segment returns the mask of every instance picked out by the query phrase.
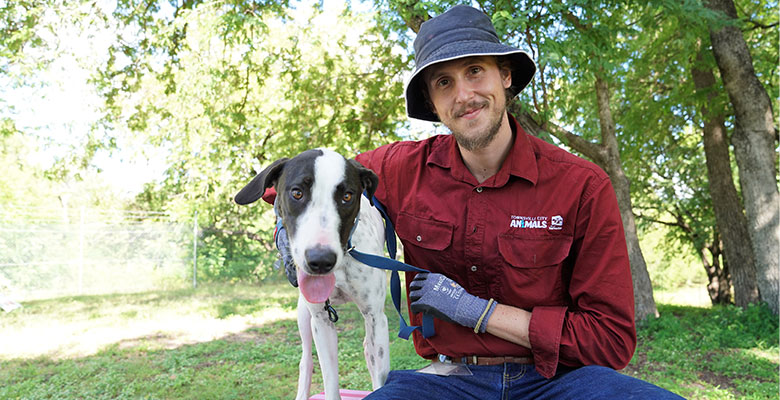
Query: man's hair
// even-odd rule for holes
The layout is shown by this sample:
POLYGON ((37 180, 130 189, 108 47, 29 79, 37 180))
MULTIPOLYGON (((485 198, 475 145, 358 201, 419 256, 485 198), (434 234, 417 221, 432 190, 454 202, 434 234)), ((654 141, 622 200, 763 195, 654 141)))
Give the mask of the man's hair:
MULTIPOLYGON (((503 55, 494 55, 493 57, 499 70, 505 69, 505 68, 509 70, 511 75, 513 68, 513 63, 511 57, 503 55)), ((428 90, 427 84, 424 83, 418 86, 423 93, 426 105, 431 112, 436 113, 434 105, 432 104, 428 90)), ((505 89, 505 107, 508 107, 512 100, 515 92, 512 88, 517 88, 513 79, 511 86, 505 89)))

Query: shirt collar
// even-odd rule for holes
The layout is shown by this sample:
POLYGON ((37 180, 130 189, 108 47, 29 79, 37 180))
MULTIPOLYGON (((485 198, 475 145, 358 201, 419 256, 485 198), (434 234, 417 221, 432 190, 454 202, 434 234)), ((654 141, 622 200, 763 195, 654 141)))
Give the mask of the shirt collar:
MULTIPOLYGON (((514 137, 512 148, 498 173, 484 182, 479 186, 500 187, 507 183, 510 175, 524 179, 535 185, 538 179, 538 168, 535 153, 530 138, 513 116, 508 114, 510 125, 513 131, 514 137)), ((466 167, 463 161, 454 138, 451 134, 441 135, 440 140, 435 141, 426 163, 449 169, 454 178, 477 186, 477 181, 466 167)))

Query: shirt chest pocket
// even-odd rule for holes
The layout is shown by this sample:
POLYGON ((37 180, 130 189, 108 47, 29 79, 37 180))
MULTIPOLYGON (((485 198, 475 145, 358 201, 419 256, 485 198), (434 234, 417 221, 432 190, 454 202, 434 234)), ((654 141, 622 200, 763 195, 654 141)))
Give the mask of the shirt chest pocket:
POLYGON ((540 237, 522 237, 503 235, 498 238, 499 252, 504 263, 509 265, 503 269, 503 276, 506 283, 502 289, 502 295, 508 298, 521 299, 525 306, 531 307, 535 305, 554 305, 563 304, 567 296, 565 289, 569 284, 564 284, 564 280, 568 274, 565 262, 570 253, 573 240, 572 236, 540 237))
POLYGON ((538 237, 521 237, 505 235, 501 235, 498 241, 500 254, 507 263, 516 268, 534 268, 557 265, 562 263, 568 256, 570 252, 573 239, 571 236, 546 237, 542 238, 538 237))
POLYGON ((447 273, 452 264, 452 244, 454 227, 450 224, 444 222, 412 216, 401 212, 397 218, 396 231, 404 246, 405 262, 434 272, 447 273))
POLYGON ((444 222, 412 216, 411 214, 399 213, 396 225, 396 232, 405 245, 410 245, 428 250, 437 251, 441 251, 446 249, 451 246, 454 228, 451 224, 444 222))

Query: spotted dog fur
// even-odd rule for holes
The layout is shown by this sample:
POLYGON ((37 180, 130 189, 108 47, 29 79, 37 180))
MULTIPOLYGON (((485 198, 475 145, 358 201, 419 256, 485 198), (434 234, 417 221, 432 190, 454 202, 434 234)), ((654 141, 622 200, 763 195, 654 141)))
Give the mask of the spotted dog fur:
MULTIPOLYGON (((372 268, 358 262, 346 253, 347 243, 351 233, 352 245, 361 252, 382 255, 384 246, 384 228, 381 216, 366 197, 361 195, 365 189, 372 198, 378 181, 376 175, 353 160, 348 160, 333 151, 318 149, 304 152, 293 158, 277 160, 259 174, 236 195, 235 201, 240 204, 249 204, 259 199, 267 188, 275 186, 277 193, 276 206, 288 234, 292 254, 297 268, 310 275, 316 277, 335 276, 335 287, 329 297, 331 305, 336 306, 352 300, 363 315, 365 326, 364 352, 374 390, 384 385, 389 370, 389 341, 387 320, 383 310, 386 296, 386 274, 383 270, 372 268), (359 221, 353 232, 357 215, 359 221)), ((337 332, 322 303, 310 303, 301 291, 298 301, 298 325, 302 343, 302 354, 299 373, 297 400, 308 400, 313 367, 311 344, 314 339, 322 372, 326 399, 331 400, 340 399, 337 350, 337 332)))

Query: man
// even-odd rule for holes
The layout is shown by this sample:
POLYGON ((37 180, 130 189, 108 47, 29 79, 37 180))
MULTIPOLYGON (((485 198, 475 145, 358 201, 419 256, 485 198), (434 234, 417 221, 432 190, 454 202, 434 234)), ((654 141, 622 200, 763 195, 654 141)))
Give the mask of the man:
POLYGON ((443 123, 453 135, 439 135, 417 142, 398 142, 358 155, 357 160, 381 177, 376 197, 384 204, 403 244, 406 262, 431 272, 407 275, 411 322, 420 326, 423 312, 434 315, 436 335, 427 339, 415 331, 414 348, 422 357, 444 363, 443 376, 412 371, 392 371, 385 385, 365 399, 405 399, 428 395, 449 399, 528 398, 680 398, 666 390, 616 372, 628 364, 636 346, 631 275, 622 225, 611 180, 599 167, 525 133, 506 109, 506 103, 529 83, 537 68, 526 52, 501 44, 487 15, 469 6, 457 6, 423 24, 414 43, 416 68, 406 87, 408 117, 443 123))

